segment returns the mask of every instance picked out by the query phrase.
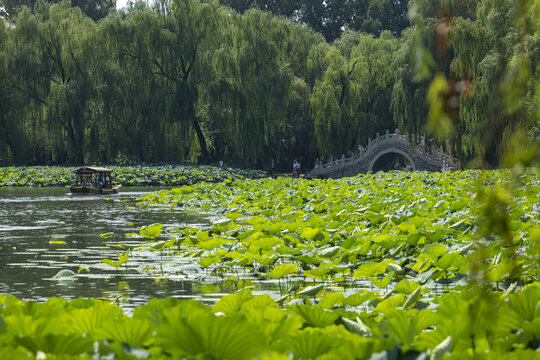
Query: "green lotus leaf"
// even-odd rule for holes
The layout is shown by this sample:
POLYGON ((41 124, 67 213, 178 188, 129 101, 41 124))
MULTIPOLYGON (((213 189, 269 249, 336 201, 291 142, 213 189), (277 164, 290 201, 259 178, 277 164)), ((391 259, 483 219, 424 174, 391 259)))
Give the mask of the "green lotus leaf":
POLYGON ((100 333, 103 338, 111 339, 119 344, 127 344, 133 347, 141 347, 152 340, 153 327, 150 322, 143 320, 136 319, 128 317, 125 317, 120 320, 112 321, 107 321, 102 328, 100 333))
POLYGON ((167 244, 167 242, 165 241, 159 241, 154 243, 150 246, 150 249, 153 251, 161 251, 167 244))
POLYGON ((160 235, 164 224, 160 224, 156 223, 156 224, 149 225, 141 228, 139 231, 140 235, 146 238, 151 238, 151 239, 155 238, 160 235))
POLYGON ((320 284, 320 285, 311 286, 307 287, 298 293, 298 295, 312 296, 314 296, 322 290, 324 289, 324 284, 320 284))
POLYGON ((130 251, 129 250, 123 254, 118 254, 119 261, 115 262, 109 259, 103 259, 102 262, 108 265, 115 267, 119 267, 126 262, 129 258, 130 251))
POLYGON ((301 243, 301 238, 298 234, 294 233, 288 233, 284 235, 283 236, 283 240, 286 246, 290 246, 290 244, 297 245, 300 241, 301 243))
POLYGON ((210 239, 209 232, 207 231, 200 231, 196 233, 195 236, 197 238, 198 242, 204 242, 209 240, 210 239))
POLYGON ((269 277, 276 279, 280 279, 286 276, 294 273, 298 271, 299 269, 300 268, 296 265, 292 265, 294 264, 286 263, 288 264, 283 264, 276 267, 269 273, 268 274, 269 277))
POLYGON ((310 270, 308 270, 304 271, 304 276, 311 278, 323 280, 327 278, 330 271, 330 269, 329 268, 325 268, 317 267, 317 268, 310 270))
POLYGON ((403 222, 396 226, 402 232, 408 234, 412 234, 416 233, 417 230, 415 225, 410 223, 403 222))
POLYGON ((326 292, 321 300, 317 305, 318 306, 325 309, 332 309, 334 306, 343 304, 344 296, 342 293, 336 292, 326 292))
POLYGON ((269 350, 266 338, 259 328, 249 322, 239 314, 226 317, 196 314, 187 318, 179 319, 162 326, 158 329, 158 336, 166 351, 176 358, 185 358, 190 357, 246 360, 251 359, 269 350))
POLYGON ((445 253, 448 249, 444 246, 439 244, 431 244, 429 245, 428 245, 424 248, 423 253, 427 255, 429 259, 435 260, 445 253))
POLYGON ((98 339, 104 325, 108 322, 115 322, 123 318, 123 314, 119 307, 115 306, 100 301, 92 304, 91 307, 80 309, 76 309, 70 312, 67 320, 71 329, 81 334, 88 334, 92 339, 96 340, 98 339))
POLYGON ((242 215, 238 213, 232 212, 230 212, 226 214, 227 217, 232 220, 235 221, 242 217, 242 215))
POLYGON ((50 354, 60 356, 81 356, 91 352, 93 348, 93 343, 92 339, 80 335, 70 334, 44 334, 46 335, 31 336, 23 336, 15 337, 14 340, 17 344, 29 350, 34 353, 40 351, 46 354, 50 354))
POLYGON ((351 249, 355 244, 359 238, 359 236, 355 234, 346 238, 341 244, 341 247, 345 249, 351 249))
POLYGON ((433 349, 431 350, 430 355, 430 360, 438 360, 442 359, 445 355, 446 354, 450 352, 452 345, 451 337, 449 336, 433 349))
POLYGON ((322 329, 317 329, 307 328, 291 336, 285 337, 277 347, 283 351, 289 351, 293 353, 295 359, 315 359, 329 353, 334 349, 340 345, 341 339, 330 335, 322 329))
POLYGON ((277 306, 276 302, 267 294, 263 294, 265 295, 254 296, 250 299, 246 301, 240 306, 243 311, 246 310, 264 308, 269 307, 273 307, 277 306))
POLYGON ((321 250, 319 253, 320 256, 326 258, 331 258, 338 254, 340 247, 341 246, 333 246, 335 247, 331 247, 321 250))
POLYGON ((420 297, 421 292, 422 288, 420 287, 419 287, 415 290, 407 297, 405 302, 402 307, 403 309, 407 309, 414 305, 418 300, 420 297))
POLYGON ((369 300, 373 300, 377 298, 377 296, 371 292, 366 290, 361 290, 344 298, 343 301, 344 304, 355 307, 359 306, 364 303, 364 302, 369 300))
POLYGON ((394 290, 396 292, 402 293, 406 295, 410 295, 411 294, 420 286, 417 282, 405 279, 404 279, 395 285, 394 290))
POLYGON ((212 224, 213 226, 222 228, 226 228, 229 226, 227 225, 233 224, 233 219, 232 219, 228 218, 230 219, 221 219, 213 222, 212 224))
POLYGON ((195 245, 197 246, 195 247, 206 250, 212 250, 221 247, 222 244, 223 243, 218 240, 206 240, 208 241, 203 241, 195 245))
POLYGON ((265 254, 263 255, 257 255, 255 258, 256 261, 263 265, 274 265, 275 263, 279 258, 280 257, 276 254, 275 254, 267 255, 269 254, 265 254))
POLYGON ((459 254, 457 253, 446 253, 439 259, 433 263, 434 265, 443 270, 447 270, 451 267, 458 267, 465 262, 465 258, 459 254))
POLYGON ((346 328, 351 332, 359 335, 363 337, 370 337, 374 335, 370 328, 365 325, 358 316, 355 320, 351 320, 347 318, 342 317, 341 319, 346 328))
POLYGON ((77 278, 77 274, 72 271, 67 269, 62 269, 64 270, 60 270, 54 277, 54 279, 62 280, 63 279, 73 279, 77 278))
POLYGON ((266 251, 272 249, 272 248, 280 243, 279 239, 272 237, 265 236, 258 239, 252 241, 251 244, 252 247, 258 250, 261 249, 266 251))
POLYGON ((324 234, 321 230, 308 227, 307 227, 302 230, 300 234, 302 238, 309 240, 316 241, 321 241, 325 239, 325 235, 324 234))
POLYGON ((377 275, 382 274, 384 273, 386 269, 386 265, 384 263, 366 262, 365 262, 356 269, 353 274, 354 278, 358 278, 369 277, 377 275))
POLYGON ((380 288, 387 288, 390 283, 395 273, 393 272, 389 272, 383 279, 379 279, 375 277, 370 277, 369 279, 372 284, 380 288))
POLYGON ((511 308, 517 315, 523 321, 533 321, 540 316, 538 312, 538 304, 540 300, 540 286, 536 285, 535 286, 531 286, 525 289, 520 293, 514 293, 509 296, 510 306, 511 308))
POLYGON ((381 301, 376 305, 375 310, 377 312, 383 314, 387 314, 391 312, 395 311, 400 308, 401 305, 403 304, 404 298, 403 294, 399 294, 397 295, 393 295, 381 301))
POLYGON ((247 289, 233 294, 227 295, 223 297, 214 305, 213 310, 215 313, 232 314, 239 311, 244 303, 252 297, 251 290, 247 289))
POLYGON ((211 256, 202 257, 199 261, 199 264, 204 267, 207 268, 208 268, 212 265, 220 262, 221 260, 219 257, 211 255, 211 256))
POLYGON ((330 311, 324 309, 319 307, 313 307, 305 305, 291 305, 287 308, 294 312, 303 317, 307 324, 314 327, 320 327, 322 328, 328 326, 333 325, 339 317, 337 313, 330 311))
POLYGON ((387 313, 385 319, 380 323, 379 327, 383 333, 389 333, 392 337, 400 346, 406 352, 414 346, 414 342, 417 331, 415 314, 408 314, 407 312, 394 310, 387 313))
POLYGON ((265 217, 259 216, 254 216, 252 217, 251 217, 246 220, 245 221, 249 224, 254 225, 263 224, 267 222, 268 221, 265 217))

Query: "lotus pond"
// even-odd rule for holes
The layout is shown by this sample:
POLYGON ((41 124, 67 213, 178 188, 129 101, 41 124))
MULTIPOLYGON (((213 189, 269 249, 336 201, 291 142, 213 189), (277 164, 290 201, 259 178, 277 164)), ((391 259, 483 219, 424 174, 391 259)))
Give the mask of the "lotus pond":
MULTIPOLYGON (((205 182, 220 182, 227 179, 231 180, 261 178, 267 175, 263 172, 256 170, 247 170, 223 167, 184 165, 162 165, 120 166, 112 165, 107 167, 113 170, 113 180, 125 186, 179 186, 205 182)), ((79 167, 53 166, 31 166, 29 167, 0 167, 0 187, 5 186, 69 186, 74 180, 74 171, 79 167)))
POLYGON ((108 201, 123 204, 139 214, 168 214, 174 218, 193 215, 196 221, 164 221, 141 215, 144 226, 138 221, 109 231, 98 227, 87 230, 108 245, 102 256, 66 277, 62 275, 55 281, 76 283, 107 268, 121 281, 129 283, 135 277, 154 281, 146 287, 156 290, 161 286, 176 288, 186 284, 220 289, 211 296, 196 295, 200 301, 179 300, 189 294, 171 294, 176 298, 154 299, 126 314, 114 302, 122 298, 102 296, 110 301, 53 298, 43 303, 22 301, 10 296, 1 297, 0 344, 12 357, 81 358, 137 358, 314 359, 411 359, 476 358, 537 359, 540 340, 540 224, 540 179, 537 169, 513 178, 508 172, 465 171, 448 174, 408 173, 380 173, 339 180, 260 179, 256 180, 228 180, 213 184, 204 183, 139 195, 137 208, 123 203, 120 197, 108 201))

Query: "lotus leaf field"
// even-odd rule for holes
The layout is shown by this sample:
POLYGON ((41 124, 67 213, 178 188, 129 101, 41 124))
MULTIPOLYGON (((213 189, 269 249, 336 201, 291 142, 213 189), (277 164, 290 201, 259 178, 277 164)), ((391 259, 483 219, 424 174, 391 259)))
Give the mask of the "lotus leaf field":
POLYGON ((130 271, 130 258, 158 251, 162 256, 162 267, 146 270, 155 280, 194 276, 173 264, 188 264, 201 274, 236 283, 237 291, 209 306, 194 300, 154 299, 127 316, 118 307, 99 300, 53 298, 44 303, 24 302, 9 296, 0 297, 0 345, 5 358, 90 359, 182 359, 521 359, 539 359, 540 343, 540 172, 534 169, 518 176, 505 171, 467 171, 451 173, 378 173, 337 180, 270 179, 238 180, 195 184, 145 195, 139 200, 142 207, 182 208, 187 212, 207 213, 216 219, 211 226, 166 229, 160 224, 151 224, 127 235, 117 259, 103 259, 103 263, 130 271), (278 283, 278 292, 263 292, 266 282, 278 283))
MULTIPOLYGON (((124 186, 176 186, 189 185, 201 182, 220 182, 227 179, 233 180, 259 178, 266 176, 265 172, 254 170, 246 170, 223 167, 180 165, 170 165, 116 166, 107 166, 113 170, 113 181, 124 186)), ((74 171, 79 167, 41 166, 33 166, 29 167, 0 167, 0 186, 69 186, 74 180, 74 171)))

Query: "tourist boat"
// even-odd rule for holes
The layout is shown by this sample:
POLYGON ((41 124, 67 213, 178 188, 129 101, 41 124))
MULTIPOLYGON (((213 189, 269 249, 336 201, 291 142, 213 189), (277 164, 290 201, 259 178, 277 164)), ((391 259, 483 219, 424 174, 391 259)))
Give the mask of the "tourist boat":
POLYGON ((121 187, 121 184, 113 184, 111 178, 112 170, 107 168, 91 166, 93 167, 86 166, 76 170, 75 172, 76 176, 75 183, 73 183, 70 189, 71 193, 84 193, 107 194, 116 194, 121 187))

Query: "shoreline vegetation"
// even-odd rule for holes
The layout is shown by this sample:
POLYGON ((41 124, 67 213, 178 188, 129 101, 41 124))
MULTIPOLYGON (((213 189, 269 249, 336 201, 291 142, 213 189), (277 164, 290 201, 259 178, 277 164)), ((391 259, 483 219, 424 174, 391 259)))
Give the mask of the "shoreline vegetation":
MULTIPOLYGON (((172 164, 164 165, 149 165, 145 164, 131 166, 107 165, 112 171, 113 182, 122 184, 122 186, 177 186, 190 185, 202 182, 220 182, 226 180, 254 179, 268 176, 265 171, 201 165, 172 164)), ((75 180, 74 171, 81 166, 20 166, 16 167, 0 167, 0 187, 11 186, 17 187, 24 186, 38 187, 43 186, 56 186, 61 187, 70 186, 75 180)))

